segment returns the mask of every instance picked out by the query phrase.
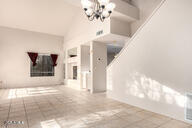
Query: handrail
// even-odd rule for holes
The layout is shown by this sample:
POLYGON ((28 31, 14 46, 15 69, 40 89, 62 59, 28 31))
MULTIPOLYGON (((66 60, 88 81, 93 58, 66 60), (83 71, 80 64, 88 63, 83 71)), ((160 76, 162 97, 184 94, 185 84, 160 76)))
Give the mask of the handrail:
POLYGON ((144 27, 151 19, 154 15, 155 13, 156 15, 156 13, 165 2, 167 0, 162 0, 160 4, 156 7, 152 13, 147 19, 139 28, 132 37, 125 45, 123 48, 117 56, 118 57, 115 57, 111 63, 107 66, 107 69, 111 67, 114 62, 118 59, 126 48, 131 44, 132 40, 136 39, 135 38, 141 31, 144 27))

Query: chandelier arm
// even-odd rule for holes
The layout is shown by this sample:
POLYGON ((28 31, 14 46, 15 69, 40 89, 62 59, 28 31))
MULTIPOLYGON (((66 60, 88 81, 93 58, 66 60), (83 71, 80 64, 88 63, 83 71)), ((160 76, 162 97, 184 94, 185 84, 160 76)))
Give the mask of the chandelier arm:
POLYGON ((100 10, 101 8, 101 14, 103 14, 104 8, 101 7, 100 10))
POLYGON ((103 23, 105 19, 106 18, 108 18, 110 16, 106 17, 105 17, 103 16, 104 8, 101 8, 101 12, 100 19, 103 23))
POLYGON ((87 14, 85 10, 84 12, 87 17, 89 16, 87 14))
POLYGON ((94 12, 89 16, 87 14, 85 10, 84 13, 85 13, 87 17, 92 17, 94 14, 95 16, 95 12, 94 12))
POLYGON ((84 12, 86 15, 87 16, 88 16, 85 10, 84 12))
POLYGON ((110 14, 106 17, 104 18, 109 18, 111 14, 109 13, 110 14))
POLYGON ((108 18, 112 15, 111 14, 110 12, 107 17, 104 18, 108 18))
POLYGON ((88 17, 93 17, 95 14, 95 12, 94 12, 88 17))
POLYGON ((104 20, 103 15, 103 9, 101 9, 100 19, 103 23, 104 20))
POLYGON ((104 21, 104 17, 103 19, 101 15, 100 18, 100 19, 103 23, 104 21))
POLYGON ((89 21, 93 21, 95 17, 96 16, 91 16, 93 17, 88 17, 89 21))

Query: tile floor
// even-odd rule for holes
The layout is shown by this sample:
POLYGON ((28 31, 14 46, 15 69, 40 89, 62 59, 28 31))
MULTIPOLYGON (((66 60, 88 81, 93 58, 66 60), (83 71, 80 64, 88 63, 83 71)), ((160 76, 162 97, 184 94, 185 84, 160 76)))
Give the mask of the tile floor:
POLYGON ((64 86, 58 86, 54 87, 40 87, 32 88, 10 89, 0 89, 0 127, 4 128, 4 121, 24 121, 24 124, 11 124, 6 128, 192 128, 190 125, 183 122, 177 121, 170 118, 147 111, 125 104, 106 98, 105 93, 99 94, 90 94, 84 91, 79 91, 68 88, 64 86))

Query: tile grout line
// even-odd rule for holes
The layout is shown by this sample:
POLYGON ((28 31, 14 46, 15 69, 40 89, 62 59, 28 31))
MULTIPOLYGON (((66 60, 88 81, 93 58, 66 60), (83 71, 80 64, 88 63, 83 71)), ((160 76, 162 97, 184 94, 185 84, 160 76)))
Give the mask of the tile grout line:
MULTIPOLYGON (((25 112, 25 115, 27 123, 27 127, 29 128, 29 123, 27 113, 25 104, 23 96, 22 98, 23 104, 25 112)), ((25 88, 25 90, 26 90, 26 89, 25 88)))
POLYGON ((166 121, 155 128, 158 128, 165 125, 166 124, 173 120, 172 117, 171 119, 166 121))
MULTIPOLYGON (((12 102, 12 96, 9 104, 11 105, 9 105, 9 109, 7 119, 6 121, 10 120, 9 119, 10 113, 12 102)), ((5 125, 6 127, 7 128, 8 124, 5 125)), ((9 89, 9 91, 10 91, 10 90, 9 89)))
MULTIPOLYGON (((34 101, 34 102, 40 111, 40 112, 44 119, 45 119, 45 116, 42 112, 35 98, 37 97, 35 96, 33 97, 32 97, 34 101)), ((27 91, 28 93, 28 90, 27 91)))
POLYGON ((42 114, 43 118, 46 119, 46 118, 41 109, 35 98, 37 97, 33 97, 35 103, 39 109, 41 114, 42 114))

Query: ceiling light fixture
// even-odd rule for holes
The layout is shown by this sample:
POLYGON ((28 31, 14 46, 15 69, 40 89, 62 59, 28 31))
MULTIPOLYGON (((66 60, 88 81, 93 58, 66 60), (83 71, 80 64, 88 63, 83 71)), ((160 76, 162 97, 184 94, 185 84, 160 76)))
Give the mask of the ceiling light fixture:
POLYGON ((92 2, 89 0, 81 0, 81 3, 85 12, 86 15, 90 21, 93 21, 96 17, 96 19, 100 19, 103 22, 107 17, 108 19, 116 6, 114 3, 110 3, 109 0, 93 0, 93 2, 92 2))

